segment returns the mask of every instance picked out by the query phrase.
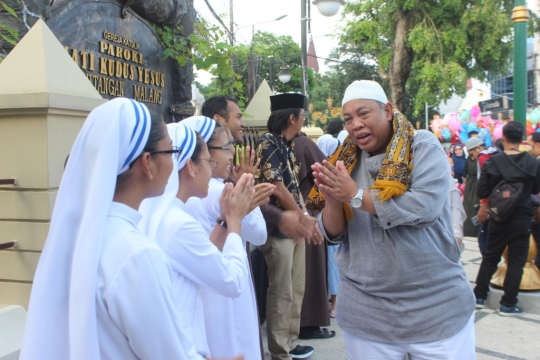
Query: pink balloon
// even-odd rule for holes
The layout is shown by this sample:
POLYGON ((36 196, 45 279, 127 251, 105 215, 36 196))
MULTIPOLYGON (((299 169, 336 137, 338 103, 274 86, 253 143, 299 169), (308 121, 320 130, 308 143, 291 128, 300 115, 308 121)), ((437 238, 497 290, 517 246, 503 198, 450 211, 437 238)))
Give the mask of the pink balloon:
POLYGON ((478 105, 474 105, 470 111, 471 116, 474 118, 476 118, 480 113, 480 109, 478 105))
POLYGON ((502 138, 502 134, 503 126, 504 125, 500 124, 498 126, 497 125, 493 131, 493 136, 495 139, 499 139, 502 138))
POLYGON ((448 118, 448 127, 453 131, 459 131, 461 128, 461 122, 459 119, 458 115, 454 113, 455 114, 451 114, 448 118))

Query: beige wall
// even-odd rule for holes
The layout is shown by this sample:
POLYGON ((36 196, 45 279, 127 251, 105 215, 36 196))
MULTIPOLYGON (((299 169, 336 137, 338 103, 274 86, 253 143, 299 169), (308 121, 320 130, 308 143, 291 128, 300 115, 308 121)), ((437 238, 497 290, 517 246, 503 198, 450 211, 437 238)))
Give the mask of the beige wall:
MULTIPOLYGON (((105 100, 90 99, 84 108, 77 110, 71 109, 32 107, 24 109, 0 109, 0 179, 17 178, 17 185, 0 185, 0 243, 18 240, 18 248, 0 251, 0 305, 21 305, 27 309, 33 279, 40 255, 46 240, 55 200, 63 173, 64 162, 83 123, 90 110, 105 100)), ((71 105, 67 100, 65 107, 71 105)))

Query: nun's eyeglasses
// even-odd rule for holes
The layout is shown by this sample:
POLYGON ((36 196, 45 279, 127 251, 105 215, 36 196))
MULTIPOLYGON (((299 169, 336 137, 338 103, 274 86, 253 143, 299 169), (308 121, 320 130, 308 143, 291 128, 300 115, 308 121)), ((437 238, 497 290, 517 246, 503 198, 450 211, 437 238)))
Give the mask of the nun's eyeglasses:
POLYGON ((182 151, 179 147, 175 146, 173 146, 171 150, 165 150, 149 152, 151 155, 158 154, 174 154, 174 158, 177 159, 178 159, 182 151))
POLYGON ((219 163, 220 162, 210 159, 197 158, 199 159, 197 160, 201 160, 206 161, 210 164, 211 170, 212 170, 216 169, 219 163))
POLYGON ((208 149, 219 149, 224 150, 228 153, 226 154, 230 154, 230 147, 231 146, 227 145, 222 147, 218 146, 208 146, 208 149))
MULTIPOLYGON (((162 154, 175 154, 174 158, 177 160, 179 157, 182 151, 179 147, 175 146, 172 146, 173 149, 149 152, 147 152, 151 155, 164 153, 162 154)), ((131 169, 136 161, 141 157, 142 157, 145 152, 144 150, 140 155, 135 158, 129 165, 129 169, 131 169)))

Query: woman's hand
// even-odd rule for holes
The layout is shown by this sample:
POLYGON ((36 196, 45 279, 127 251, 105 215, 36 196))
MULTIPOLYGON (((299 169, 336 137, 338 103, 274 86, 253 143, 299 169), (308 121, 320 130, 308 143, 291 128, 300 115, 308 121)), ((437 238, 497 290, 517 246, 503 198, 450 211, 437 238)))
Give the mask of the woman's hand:
POLYGON ((269 197, 274 193, 276 186, 269 183, 260 183, 262 184, 255 185, 254 188, 255 193, 251 201, 249 212, 253 211, 256 208, 269 202, 269 197))
POLYGON ((256 155, 255 150, 251 149, 248 145, 245 149, 245 158, 241 147, 237 151, 239 163, 231 169, 231 173, 233 177, 238 182, 243 174, 251 174, 255 176, 260 163, 261 159, 256 159, 256 155))
POLYGON ((229 224, 229 222, 236 221, 240 222, 250 212, 250 208, 254 193, 253 186, 256 184, 252 174, 243 174, 240 178, 233 190, 229 202, 228 213, 224 213, 225 217, 225 221, 229 224))

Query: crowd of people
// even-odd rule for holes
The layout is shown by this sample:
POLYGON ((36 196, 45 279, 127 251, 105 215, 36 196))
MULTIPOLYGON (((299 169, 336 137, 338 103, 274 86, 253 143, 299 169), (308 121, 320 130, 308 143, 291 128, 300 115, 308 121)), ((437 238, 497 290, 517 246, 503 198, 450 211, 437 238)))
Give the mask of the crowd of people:
MULTIPOLYGON (((490 281, 496 270, 504 250, 508 248, 508 267, 504 282, 504 294, 500 302, 499 314, 505 317, 520 314, 525 311, 516 305, 524 268, 529 252, 529 245, 531 232, 536 243, 540 240, 539 225, 540 220, 536 214, 540 203, 538 196, 540 189, 540 167, 536 158, 540 158, 540 133, 533 133, 527 137, 530 153, 520 151, 520 146, 523 140, 524 128, 519 122, 511 121, 502 128, 502 138, 497 140, 494 147, 487 147, 476 131, 470 133, 465 146, 468 156, 464 155, 463 147, 456 145, 449 148, 448 153, 455 180, 463 191, 463 205, 467 215, 464 224, 464 235, 477 237, 482 260, 474 290, 476 298, 476 308, 483 308, 487 300, 490 281), (498 193, 503 194, 501 199, 498 193)), ((536 267, 540 266, 540 261, 535 260, 536 267)))
MULTIPOLYGON (((513 253, 501 311, 518 314, 516 281, 520 278, 532 210, 530 199, 523 194, 509 225, 489 220, 486 249, 474 294, 459 260, 465 215, 443 147, 430 131, 415 130, 402 113, 392 107, 379 83, 363 80, 354 82, 344 91, 342 121, 331 122, 317 144, 300 132, 306 118, 306 98, 298 94, 271 95, 271 110, 266 133, 259 137, 254 149, 243 145, 243 115, 235 99, 217 95, 205 101, 202 115, 167 125, 139 102, 119 97, 92 110, 76 140, 65 167, 47 239, 34 280, 20 359, 264 359, 260 328, 261 320, 266 320, 268 347, 273 360, 307 358, 317 350, 297 340, 333 338, 329 318, 334 316, 343 332, 348 359, 403 359, 408 353, 411 358, 448 359, 475 359, 474 309, 486 301, 487 283, 506 244, 513 253), (250 245, 258 247, 263 254, 252 262, 250 245), (268 278, 265 285, 258 284, 260 268, 268 278)), ((473 183, 478 189, 471 193, 484 201, 509 170, 513 181, 523 181, 522 194, 539 193, 539 170, 533 157, 517 151, 521 128, 511 123, 504 128, 504 159, 472 138, 467 142, 468 160, 462 147, 456 146, 451 155, 454 176, 466 185, 465 200, 480 204, 479 223, 485 224, 482 201, 466 199, 473 183), (517 165, 525 175, 507 169, 517 165)), ((531 137, 531 148, 540 155, 540 138, 531 137)))

